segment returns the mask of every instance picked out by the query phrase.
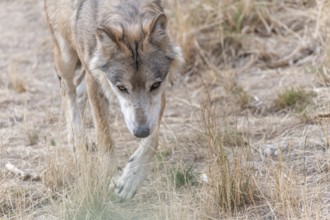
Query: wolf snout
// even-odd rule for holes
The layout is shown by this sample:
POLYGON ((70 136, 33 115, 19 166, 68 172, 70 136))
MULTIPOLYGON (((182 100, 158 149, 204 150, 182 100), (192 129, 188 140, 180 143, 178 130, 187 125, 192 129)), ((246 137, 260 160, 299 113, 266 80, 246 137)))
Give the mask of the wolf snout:
POLYGON ((133 131, 134 136, 138 137, 139 138, 144 138, 150 135, 150 128, 147 126, 141 126, 134 128, 133 131))

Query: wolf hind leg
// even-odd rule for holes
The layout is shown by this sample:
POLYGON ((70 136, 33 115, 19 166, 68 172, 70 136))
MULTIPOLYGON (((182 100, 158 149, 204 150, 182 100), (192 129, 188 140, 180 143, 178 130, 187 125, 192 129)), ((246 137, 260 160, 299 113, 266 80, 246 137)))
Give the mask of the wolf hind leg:
POLYGON ((78 106, 81 113, 83 120, 84 118, 84 113, 86 106, 88 95, 87 96, 86 79, 86 70, 82 69, 81 69, 78 77, 75 83, 76 87, 77 99, 78 106))
POLYGON ((76 52, 69 46, 61 36, 57 35, 55 38, 56 42, 54 45, 54 51, 55 63, 58 73, 61 78, 61 86, 62 106, 64 113, 66 121, 68 133, 68 138, 69 144, 74 146, 80 144, 79 142, 84 141, 84 136, 82 126, 82 116, 78 106, 77 101, 76 87, 74 84, 74 74, 76 66, 78 59, 76 52))

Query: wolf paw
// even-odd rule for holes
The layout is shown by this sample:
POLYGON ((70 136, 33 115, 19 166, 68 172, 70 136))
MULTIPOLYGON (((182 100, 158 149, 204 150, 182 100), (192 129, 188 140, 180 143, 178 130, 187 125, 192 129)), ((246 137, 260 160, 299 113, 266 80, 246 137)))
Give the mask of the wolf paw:
POLYGON ((125 170, 121 177, 114 183, 114 190, 117 195, 121 200, 125 200, 130 199, 134 197, 139 186, 143 179, 143 171, 141 170, 132 169, 128 169, 126 170, 125 170))

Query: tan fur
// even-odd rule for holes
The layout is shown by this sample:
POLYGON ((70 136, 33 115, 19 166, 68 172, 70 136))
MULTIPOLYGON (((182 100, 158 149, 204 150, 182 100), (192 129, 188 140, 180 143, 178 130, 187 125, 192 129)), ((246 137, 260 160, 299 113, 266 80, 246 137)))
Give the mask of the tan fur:
POLYGON ((138 149, 131 157, 122 175, 115 184, 115 190, 119 197, 123 199, 132 198, 143 179, 158 145, 159 124, 165 107, 165 93, 166 83, 169 75, 178 69, 183 61, 180 48, 173 43, 167 33, 167 19, 163 11, 160 0, 55 0, 45 0, 45 9, 49 26, 53 37, 54 55, 58 74, 61 78, 62 99, 69 132, 69 142, 77 145, 84 137, 82 125, 84 98, 79 99, 80 96, 84 97, 84 82, 87 86, 88 99, 91 105, 96 131, 98 149, 109 155, 108 160, 112 159, 114 145, 111 136, 109 105, 110 95, 113 91, 119 100, 126 124, 131 133, 142 139, 138 149), (78 83, 74 83, 74 72, 80 62, 82 66, 86 80, 78 80, 78 83))

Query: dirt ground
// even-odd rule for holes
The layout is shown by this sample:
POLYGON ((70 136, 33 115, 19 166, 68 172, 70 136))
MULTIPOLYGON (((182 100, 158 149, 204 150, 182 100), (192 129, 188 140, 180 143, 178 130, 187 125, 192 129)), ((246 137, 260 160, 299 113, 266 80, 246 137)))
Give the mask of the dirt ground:
MULTIPOLYGON (((302 57, 307 61, 301 64, 277 68, 263 68, 256 66, 239 71, 227 70, 228 74, 234 74, 237 81, 249 96, 249 108, 242 110, 237 102, 228 99, 222 85, 225 78, 200 77, 203 73, 191 76, 180 75, 176 83, 168 89, 166 109, 161 128, 160 152, 170 151, 168 162, 178 164, 195 164, 194 168, 200 172, 204 172, 208 154, 205 146, 191 136, 201 132, 200 117, 201 102, 206 98, 205 84, 209 89, 212 99, 224 124, 226 120, 235 120, 239 131, 247 136, 252 147, 256 173, 261 179, 265 172, 265 164, 279 160, 279 151, 286 162, 285 166, 295 179, 295 185, 308 183, 308 187, 315 187, 316 191, 309 191, 310 201, 321 206, 311 213, 324 219, 330 216, 330 203, 329 154, 327 150, 329 143, 329 127, 326 120, 315 120, 316 116, 329 113, 330 91, 310 69, 316 65, 322 55, 322 46, 316 44, 320 51, 302 57), (308 121, 297 114, 271 110, 278 93, 289 87, 303 88, 314 93, 312 103, 308 109, 308 121)), ((0 187, 1 195, 7 196, 6 202, 12 190, 24 187, 36 192, 30 194, 29 201, 48 190, 41 181, 24 181, 7 170, 5 166, 8 162, 22 169, 42 175, 46 170, 48 157, 57 148, 65 145, 65 132, 61 110, 60 85, 55 73, 49 33, 43 15, 42 4, 33 0, 0 0, 0 7, 0 187)), ((114 125, 119 165, 123 166, 129 156, 137 146, 137 140, 130 135, 123 121, 122 115, 117 107, 112 109, 111 117, 114 125)), ((7 212, 11 208, 4 205, 9 203, 0 203, 0 219, 10 218, 7 212)), ((90 117, 87 124, 93 140, 93 126, 90 117)), ((148 179, 140 191, 144 193, 149 183, 148 179)), ((263 219, 277 219, 268 213, 263 219)), ((42 201, 34 209, 42 208, 42 201)), ((116 105, 115 97, 112 102, 116 105)))

